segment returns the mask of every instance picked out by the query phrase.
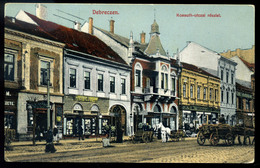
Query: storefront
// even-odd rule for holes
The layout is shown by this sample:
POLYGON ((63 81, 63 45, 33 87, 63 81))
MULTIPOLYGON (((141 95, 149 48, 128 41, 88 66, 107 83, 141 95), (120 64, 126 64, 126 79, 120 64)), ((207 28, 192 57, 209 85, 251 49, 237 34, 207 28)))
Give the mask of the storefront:
POLYGON ((17 96, 17 91, 15 90, 9 89, 5 89, 5 93, 4 108, 4 126, 5 128, 14 129, 16 130, 17 128, 17 96))
POLYGON ((213 107, 195 106, 189 105, 191 106, 181 106, 182 109, 186 109, 184 110, 183 111, 183 126, 185 130, 189 130, 192 128, 193 131, 195 131, 203 124, 216 124, 219 116, 219 109, 213 107))
POLYGON ((81 96, 72 95, 68 96, 65 96, 64 101, 65 101, 64 106, 64 120, 63 133, 65 137, 77 137, 79 134, 79 130, 81 126, 83 129, 83 136, 88 137, 100 135, 105 135, 106 133, 105 126, 113 124, 113 120, 111 120, 112 116, 109 115, 109 100, 106 98, 102 98, 86 96, 81 96))

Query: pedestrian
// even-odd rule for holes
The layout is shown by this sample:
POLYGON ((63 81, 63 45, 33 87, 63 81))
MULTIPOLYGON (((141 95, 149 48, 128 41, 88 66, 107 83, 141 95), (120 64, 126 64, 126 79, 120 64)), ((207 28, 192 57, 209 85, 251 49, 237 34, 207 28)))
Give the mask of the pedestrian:
POLYGON ((225 124, 225 120, 224 115, 223 113, 219 119, 219 123, 224 124, 225 124))
POLYGON ((56 150, 53 143, 53 133, 51 128, 49 128, 47 132, 46 139, 46 146, 45 151, 46 153, 49 152, 53 153, 57 151, 56 150))
POLYGON ((36 131, 35 129, 36 135, 36 140, 40 140, 38 141, 41 142, 41 135, 40 137, 41 133, 40 126, 37 126, 36 131))
POLYGON ((56 125, 55 124, 53 131, 53 141, 56 142, 54 141, 58 142, 59 141, 58 138, 58 130, 56 125))
POLYGON ((84 140, 83 130, 83 126, 79 126, 79 141, 80 139, 84 140))

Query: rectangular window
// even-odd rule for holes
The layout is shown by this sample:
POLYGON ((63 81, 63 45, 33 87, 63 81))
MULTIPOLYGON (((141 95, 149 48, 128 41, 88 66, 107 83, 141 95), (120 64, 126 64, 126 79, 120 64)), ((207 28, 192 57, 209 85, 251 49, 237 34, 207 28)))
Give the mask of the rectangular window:
POLYGON ((250 103, 249 99, 246 99, 246 110, 250 110, 250 103))
POLYGON ((103 75, 102 74, 98 74, 98 91, 103 91, 103 75))
POLYGON ((136 70, 135 76, 136 86, 139 87, 141 86, 141 71, 140 70, 136 70))
POLYGON ((229 81, 229 72, 226 72, 226 83, 230 82, 229 81))
POLYGON ((193 85, 191 85, 190 88, 190 97, 193 98, 193 85))
POLYGON ((164 73, 161 73, 161 88, 164 89, 164 73))
POLYGON ((243 110, 243 101, 241 97, 238 97, 239 107, 239 109, 243 110))
POLYGON ((168 89, 168 74, 165 74, 165 87, 163 88, 168 89))
POLYGON ((222 89, 221 94, 221 102, 225 101, 224 100, 224 91, 222 89))
POLYGON ((229 102, 229 92, 227 90, 226 95, 227 100, 226 101, 228 105, 229 102))
POLYGON ((234 93, 232 91, 231 96, 231 101, 233 105, 234 103, 234 93))
POLYGON ((200 99, 200 86, 198 86, 197 89, 197 99, 200 99))
POLYGON ((48 75, 47 77, 49 65, 50 63, 46 61, 41 61, 41 66, 40 64, 41 67, 40 72, 41 70, 40 75, 40 84, 43 85, 47 85, 47 81, 48 75))
POLYGON ((223 77, 224 73, 222 69, 221 71, 221 81, 223 81, 223 77))
POLYGON ((70 87, 76 88, 76 69, 72 69, 71 67, 70 72, 70 87))
POLYGON ((125 79, 121 79, 121 92, 122 94, 126 94, 126 80, 125 79))
POLYGON ((115 77, 111 76, 110 79, 110 91, 111 93, 115 93, 115 77))
POLYGON ((231 77, 231 84, 234 84, 234 74, 232 72, 231 77))
POLYGON ((175 86, 176 88, 175 84, 176 86, 175 79, 176 78, 172 78, 172 91, 175 91, 175 86))
POLYGON ((186 84, 183 84, 183 96, 186 97, 186 84))
POLYGON ((207 93, 206 92, 207 88, 205 87, 203 91, 203 99, 206 100, 206 95, 207 93))
POLYGON ((14 81, 14 58, 15 58, 13 54, 11 54, 5 53, 4 58, 4 79, 7 80, 14 81))
POLYGON ((212 100, 212 93, 213 89, 211 87, 210 89, 210 100, 212 100))
POLYGON ((86 72, 85 70, 84 75, 85 90, 86 89, 90 89, 90 72, 86 72))
POLYGON ((218 91, 219 90, 215 89, 215 100, 217 103, 218 99, 218 91))

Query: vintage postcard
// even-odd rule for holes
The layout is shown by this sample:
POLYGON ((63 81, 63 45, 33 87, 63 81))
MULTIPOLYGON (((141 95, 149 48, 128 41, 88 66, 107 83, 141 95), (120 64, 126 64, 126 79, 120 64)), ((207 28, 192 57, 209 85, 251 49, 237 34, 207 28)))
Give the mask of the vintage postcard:
POLYGON ((76 162, 99 163, 234 163, 255 164, 255 9, 254 5, 184 4, 128 4, 48 3, 6 3, 4 19, 4 123, 5 129, 4 158, 6 162, 76 162))

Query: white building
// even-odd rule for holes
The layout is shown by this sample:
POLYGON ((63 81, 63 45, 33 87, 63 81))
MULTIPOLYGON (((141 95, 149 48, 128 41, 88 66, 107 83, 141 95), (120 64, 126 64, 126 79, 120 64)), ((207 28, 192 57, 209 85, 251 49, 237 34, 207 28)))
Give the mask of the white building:
POLYGON ((240 84, 249 88, 251 88, 251 75, 254 74, 254 64, 251 64, 247 62, 241 58, 237 56, 236 56, 229 58, 237 63, 236 70, 236 82, 238 82, 240 84))
POLYGON ((236 67, 237 63, 233 61, 222 56, 216 52, 209 49, 198 44, 194 42, 188 42, 187 46, 180 52, 180 57, 182 62, 184 62, 195 65, 220 78, 221 80, 221 90, 220 103, 221 101, 220 110, 220 114, 224 115, 227 123, 230 124, 236 124, 235 118, 236 110, 236 84, 235 86, 236 80, 235 81, 236 75, 236 67))

